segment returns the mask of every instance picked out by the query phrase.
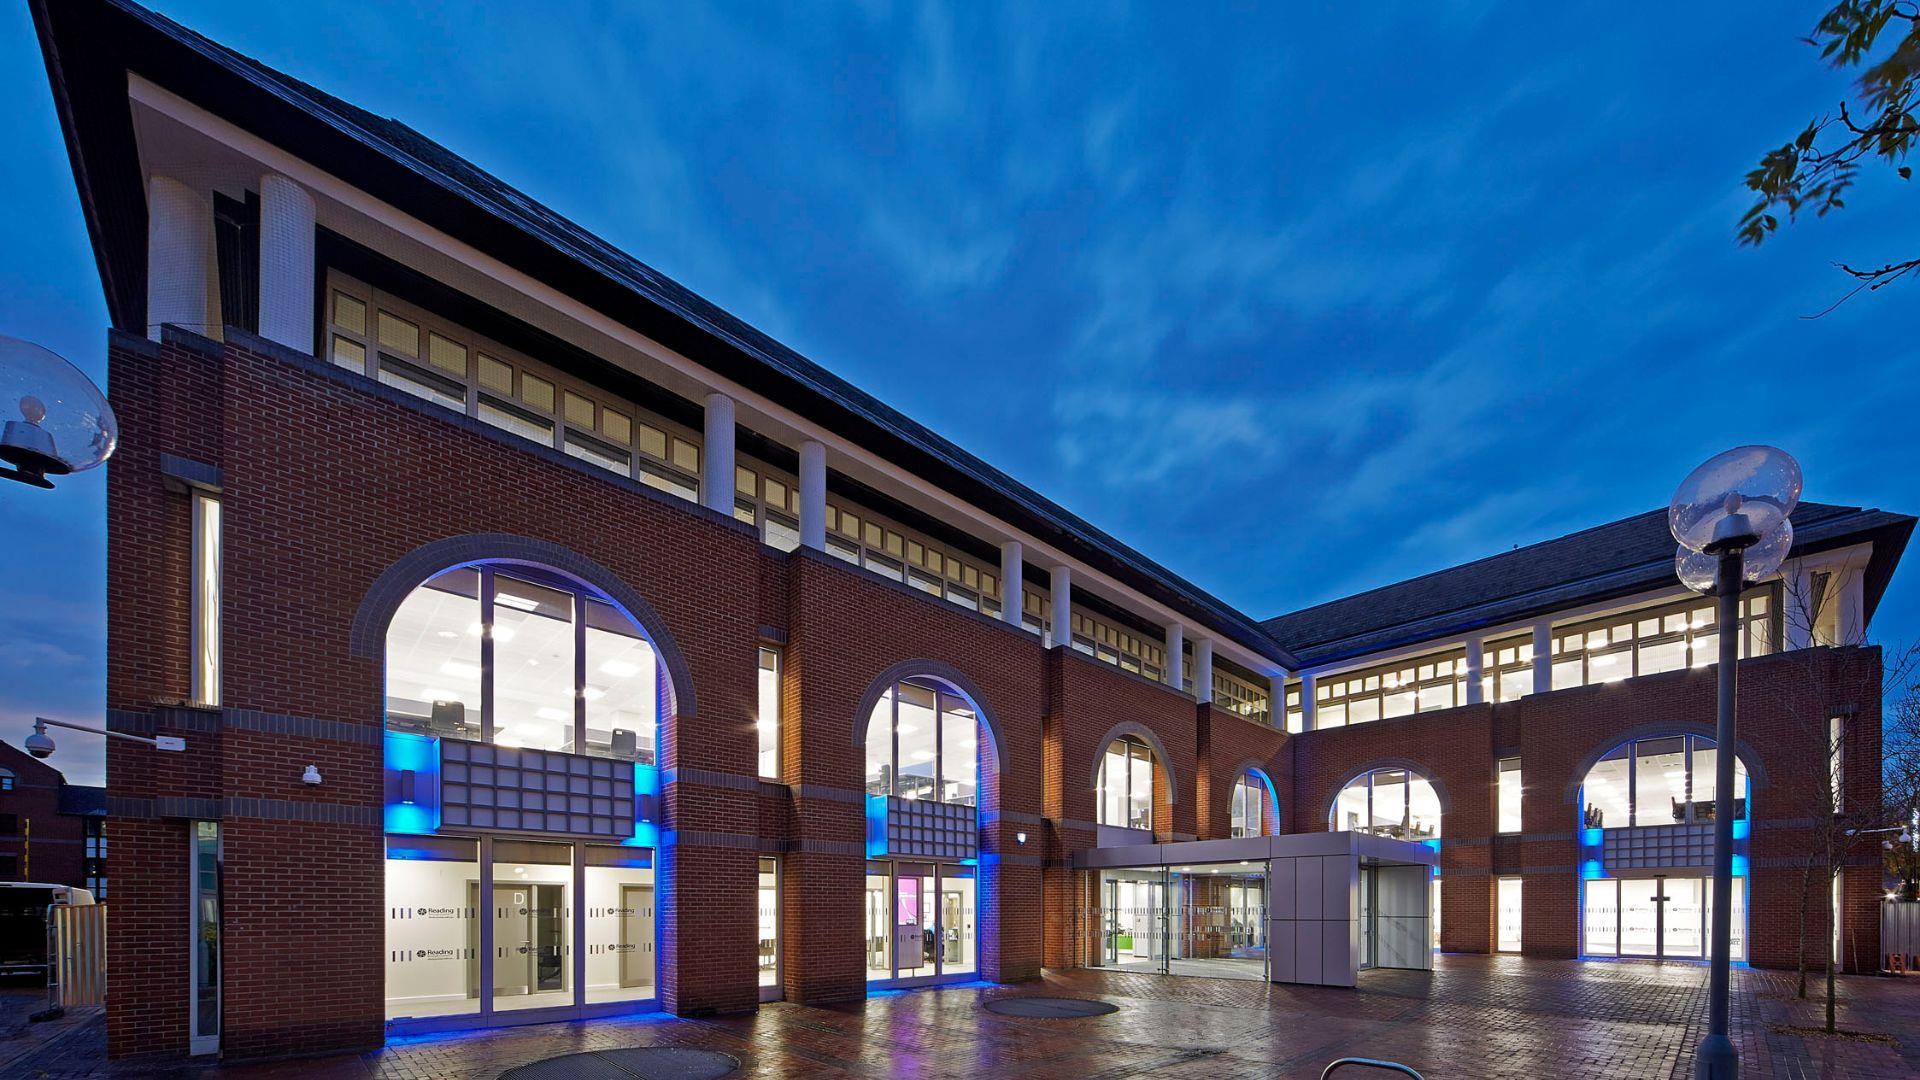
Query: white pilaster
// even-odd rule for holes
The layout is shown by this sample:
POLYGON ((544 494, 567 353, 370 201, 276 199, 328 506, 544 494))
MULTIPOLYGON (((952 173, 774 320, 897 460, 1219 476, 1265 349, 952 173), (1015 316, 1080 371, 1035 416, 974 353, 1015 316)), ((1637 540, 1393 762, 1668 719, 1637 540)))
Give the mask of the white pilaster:
POLYGON ((306 354, 316 354, 314 309, 315 239, 316 207, 308 190, 284 176, 269 174, 262 177, 259 229, 258 329, 261 336, 306 354))
POLYGON ((203 334, 218 329, 214 300, 214 235, 210 197, 170 177, 154 174, 148 184, 149 233, 146 325, 149 338, 160 341, 162 324, 173 323, 203 334))
POLYGON ((1196 639, 1194 646, 1194 698, 1201 703, 1210 703, 1213 699, 1213 675, 1214 641, 1209 637, 1201 637, 1196 639))
POLYGON ((1485 699, 1483 684, 1484 671, 1483 658, 1484 649, 1482 637, 1476 635, 1468 637, 1465 641, 1465 674, 1466 688, 1465 703, 1470 704, 1481 704, 1485 699))
POLYGON ((1056 645, 1072 646, 1071 603, 1071 568, 1063 564, 1051 568, 1050 616, 1052 643, 1056 645))
POLYGON ((1837 645, 1860 645, 1866 642, 1866 615, 1864 605, 1864 575, 1859 567, 1849 566, 1834 573, 1838 590, 1835 626, 1837 645))
POLYGON ((1184 625, 1177 623, 1167 625, 1165 632, 1165 646, 1166 658, 1164 681, 1169 685, 1177 689, 1182 689, 1184 681, 1184 625))
POLYGON ((707 508, 730 516, 733 510, 735 479, 735 406, 731 398, 719 393, 710 393, 705 400, 704 421, 703 474, 701 489, 702 502, 707 508))
POLYGON ((823 444, 813 439, 801 443, 799 454, 800 533, 803 546, 819 551, 825 551, 826 450, 823 444))
POLYGON ((1270 712, 1270 724, 1285 731, 1286 723, 1286 706, 1285 701, 1287 674, 1283 671, 1269 676, 1270 712))
POLYGON ((1020 541, 1005 541, 1001 546, 1001 603, 1003 620, 1015 626, 1022 625, 1023 583, 1023 549, 1020 541))
POLYGON ((1812 572, 1797 564, 1790 564, 1782 572, 1783 598, 1782 626, 1784 648, 1790 650, 1809 648, 1814 642, 1813 628, 1816 614, 1812 605, 1812 572))
POLYGON ((1310 672, 1301 676, 1302 688, 1301 692, 1302 706, 1302 731, 1317 730, 1317 717, 1316 700, 1317 677, 1310 672))
POLYGON ((1551 621, 1543 620, 1534 625, 1532 633, 1533 661, 1533 693, 1546 693, 1552 689, 1552 663, 1551 648, 1552 642, 1551 621))

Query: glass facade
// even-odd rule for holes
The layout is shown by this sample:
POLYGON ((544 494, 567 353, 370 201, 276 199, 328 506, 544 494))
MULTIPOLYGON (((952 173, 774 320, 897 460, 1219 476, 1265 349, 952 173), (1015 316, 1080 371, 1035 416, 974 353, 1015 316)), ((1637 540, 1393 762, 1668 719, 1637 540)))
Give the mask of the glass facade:
MULTIPOLYGON (((1599 878, 1583 882, 1581 945, 1584 956, 1686 959, 1696 960, 1706 958, 1711 926, 1711 877, 1699 875, 1678 874, 1621 878, 1599 878)), ((1745 961, 1746 907, 1746 877, 1737 875, 1732 881, 1731 959, 1745 961)))
POLYGON ((581 848, 584 864, 585 1003, 648 1000, 656 996, 656 914, 657 888, 651 852, 643 848, 591 845, 581 848))
MULTIPOLYGON (((1612 750, 1591 768, 1582 782, 1582 827, 1588 829, 1681 824, 1714 820, 1717 747, 1706 737, 1677 735, 1631 741, 1612 750)), ((1750 817, 1746 766, 1735 758, 1734 815, 1739 818, 1750 817)))
POLYGON ((1278 832, 1277 814, 1272 806, 1273 796, 1263 776, 1250 769, 1237 778, 1230 800, 1230 836, 1235 838, 1273 835, 1278 832))
POLYGON ((1153 754, 1147 743, 1133 736, 1124 736, 1109 745, 1102 757, 1096 783, 1097 824, 1131 829, 1150 830, 1154 827, 1153 754))
POLYGON ((1157 973, 1222 978, 1265 979, 1267 975, 1267 863, 1261 861, 1232 864, 1125 868, 1098 871, 1093 880, 1099 897, 1094 919, 1100 938, 1090 960, 1092 966, 1157 973))
POLYGON ((1429 780, 1402 769, 1378 769, 1353 780, 1337 796, 1330 817, 1331 831, 1365 832, 1407 840, 1437 839, 1441 834, 1441 810, 1438 797, 1429 780))
POLYGON ((1496 880, 1496 951, 1517 952, 1522 948, 1523 894, 1523 881, 1517 877, 1501 877, 1496 880))
POLYGON ((913 982, 970 977, 978 968, 977 871, 974 866, 943 863, 877 860, 868 862, 865 893, 866 965, 868 982, 913 982))
POLYGON ((654 761, 662 680, 655 651, 637 626, 609 602, 564 579, 527 567, 498 568, 482 564, 452 568, 421 584, 404 599, 390 623, 387 638, 387 725, 391 730, 645 762, 654 761))
POLYGON ((869 794, 936 801, 961 805, 975 805, 977 797, 980 727, 974 708, 964 697, 926 679, 908 678, 883 690, 870 715, 866 733, 866 789, 869 794))
MULTIPOLYGON (((1717 613, 1712 598, 1699 598, 1637 610, 1556 629, 1553 635, 1552 688, 1561 689, 1692 667, 1706 667, 1718 661, 1717 613)), ((1769 654, 1779 648, 1777 586, 1764 586, 1750 591, 1741 601, 1739 654, 1742 658, 1769 654)))

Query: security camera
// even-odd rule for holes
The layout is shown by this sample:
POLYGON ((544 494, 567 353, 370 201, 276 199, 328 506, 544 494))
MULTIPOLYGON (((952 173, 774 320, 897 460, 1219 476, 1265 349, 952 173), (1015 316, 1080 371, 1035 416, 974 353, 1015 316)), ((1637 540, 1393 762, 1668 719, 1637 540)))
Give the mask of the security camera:
POLYGON ((25 749, 34 757, 38 759, 46 759, 54 753, 56 748, 55 743, 45 730, 44 725, 36 724, 34 732, 26 737, 24 744, 25 749))

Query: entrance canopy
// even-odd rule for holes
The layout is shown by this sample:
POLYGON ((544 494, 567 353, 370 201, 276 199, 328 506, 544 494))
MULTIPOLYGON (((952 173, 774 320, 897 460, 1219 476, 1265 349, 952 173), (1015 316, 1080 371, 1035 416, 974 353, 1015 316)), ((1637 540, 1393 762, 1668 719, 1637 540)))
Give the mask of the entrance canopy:
POLYGON ((1431 969, 1431 884, 1439 853, 1430 845, 1363 833, 1337 832, 1094 848, 1073 854, 1072 867, 1089 873, 1099 900, 1097 965, 1183 974, 1264 977, 1274 982, 1354 986, 1358 971, 1371 967, 1431 969))

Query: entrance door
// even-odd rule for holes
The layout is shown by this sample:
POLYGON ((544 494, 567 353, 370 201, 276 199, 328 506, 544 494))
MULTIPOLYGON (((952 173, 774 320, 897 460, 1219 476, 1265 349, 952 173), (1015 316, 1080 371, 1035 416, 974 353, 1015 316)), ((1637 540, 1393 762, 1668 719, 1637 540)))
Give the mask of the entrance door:
POLYGON ((1619 956, 1658 957, 1661 938, 1661 911, 1664 895, 1661 887, 1664 879, 1623 879, 1619 882, 1620 900, 1620 933, 1619 956))
POLYGON ((1663 885, 1661 955, 1668 958, 1700 959, 1703 955, 1704 932, 1702 922, 1705 910, 1703 878, 1661 878, 1663 885))
POLYGON ((623 885, 621 891, 620 943, 622 947, 620 965, 620 986, 625 987, 643 987, 652 985, 654 969, 654 888, 650 885, 623 885))
POLYGON ((494 888, 494 993, 496 998, 521 996, 564 990, 565 947, 561 884, 496 885, 494 888))

